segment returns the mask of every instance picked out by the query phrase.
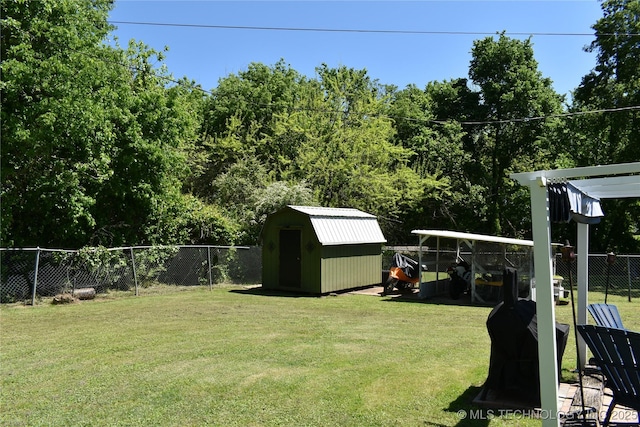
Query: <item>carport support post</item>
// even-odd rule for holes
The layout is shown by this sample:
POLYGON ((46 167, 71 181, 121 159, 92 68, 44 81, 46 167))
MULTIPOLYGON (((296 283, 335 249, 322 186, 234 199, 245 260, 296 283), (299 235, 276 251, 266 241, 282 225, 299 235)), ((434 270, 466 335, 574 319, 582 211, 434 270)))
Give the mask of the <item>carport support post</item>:
POLYGON ((38 246, 36 252, 35 270, 34 275, 34 279, 32 293, 32 301, 31 306, 35 306, 36 293, 37 289, 38 277, 39 264, 40 256, 40 249, 38 246))
POLYGON ((139 296, 137 275, 135 263, 134 248, 130 246, 130 253, 132 264, 132 269, 134 281, 135 291, 135 296, 139 296))
MULTIPOLYGON (((466 241, 467 244, 471 251, 471 301, 474 302, 477 300, 480 300, 480 302, 485 302, 477 295, 476 288, 476 270, 475 265, 476 267, 475 252, 475 246, 473 241, 466 241)), ((458 253, 459 251, 459 242, 458 240, 458 253)))
POLYGON ((208 275, 208 279, 209 289, 211 292, 212 288, 212 268, 211 251, 211 247, 207 245, 207 255, 208 275))
MULTIPOLYGON (((578 296, 578 303, 577 320, 578 324, 587 324, 588 286, 588 263, 589 233, 589 224, 577 223, 577 237, 578 241, 576 247, 579 248, 577 255, 577 274, 578 296)), ((578 336, 578 350, 580 365, 577 369, 583 370, 586 363, 586 354, 587 346, 582 336, 578 336)))
POLYGON ((427 237, 419 235, 418 234, 419 248, 418 256, 419 280, 418 284, 419 288, 419 295, 418 293, 420 299, 426 299, 427 297, 426 292, 426 288, 423 284, 422 265, 422 258, 423 244, 427 237))
POLYGON ((436 292, 440 293, 440 271, 439 273, 440 265, 440 239, 441 238, 437 237, 436 242, 436 292))
POLYGON ((540 177, 535 181, 529 182, 531 197, 532 230, 535 244, 534 249, 537 305, 539 370, 540 374, 541 415, 543 427, 560 427, 559 406, 557 356, 555 321, 555 306, 552 276, 552 260, 549 215, 549 203, 545 177, 540 177))
POLYGON ((632 301, 631 294, 631 285, 632 277, 631 275, 630 256, 627 256, 627 262, 628 282, 628 302, 630 302, 632 301))

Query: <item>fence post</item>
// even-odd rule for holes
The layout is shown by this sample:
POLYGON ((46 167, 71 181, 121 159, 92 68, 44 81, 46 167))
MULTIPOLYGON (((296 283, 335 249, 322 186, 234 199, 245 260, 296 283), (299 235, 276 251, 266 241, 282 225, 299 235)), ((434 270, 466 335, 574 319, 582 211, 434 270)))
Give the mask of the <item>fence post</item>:
POLYGON ((628 282, 628 302, 631 302, 631 280, 632 282, 631 273, 631 269, 630 260, 631 258, 628 254, 627 256, 627 262, 628 282))
POLYGON ((207 245, 207 257, 208 273, 208 277, 209 289, 211 292, 212 288, 212 271, 211 252, 211 247, 207 245))
POLYGON ((36 255, 35 270, 34 275, 34 279, 32 293, 32 306, 35 306, 36 292, 37 288, 38 276, 39 264, 40 252, 40 248, 38 247, 37 246, 36 255))
POLYGON ((134 254, 133 247, 130 247, 130 252, 132 263, 132 267, 134 280, 135 290, 135 296, 139 296, 138 289, 138 283, 136 270, 135 263, 135 259, 134 254))

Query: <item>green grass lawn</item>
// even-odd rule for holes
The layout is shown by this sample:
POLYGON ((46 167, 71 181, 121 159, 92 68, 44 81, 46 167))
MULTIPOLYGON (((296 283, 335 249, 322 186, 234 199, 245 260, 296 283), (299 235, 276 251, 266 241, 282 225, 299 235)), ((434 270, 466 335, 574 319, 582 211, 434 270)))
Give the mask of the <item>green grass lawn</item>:
MULTIPOLYGON (((0 364, 1 388, 0 425, 7 426, 370 426, 539 426, 540 420, 525 419, 459 420, 458 411, 475 409, 471 404, 487 376, 490 345, 485 323, 491 307, 438 304, 436 299, 426 302, 402 302, 386 297, 347 294, 325 298, 268 295, 238 287, 218 287, 126 298, 100 297, 95 300, 69 305, 1 306, 0 364)), ((640 330, 640 303, 613 296, 608 301, 617 305, 629 329, 640 330)), ((572 332, 563 363, 563 375, 568 377, 576 364, 572 332)), ((570 305, 557 307, 557 319, 571 324, 570 305)), ((602 294, 591 294, 591 302, 603 302, 602 294)))

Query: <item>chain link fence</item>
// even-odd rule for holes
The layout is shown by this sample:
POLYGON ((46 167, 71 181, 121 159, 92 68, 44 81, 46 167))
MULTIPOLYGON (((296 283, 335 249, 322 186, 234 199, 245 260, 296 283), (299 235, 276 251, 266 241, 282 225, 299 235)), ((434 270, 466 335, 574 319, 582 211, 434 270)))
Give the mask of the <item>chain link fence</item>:
MULTIPOLYGON (((34 304, 37 298, 48 297, 90 288, 97 293, 116 292, 127 292, 136 295, 153 292, 162 286, 212 286, 219 283, 257 284, 261 282, 262 261, 260 247, 198 246, 156 246, 152 247, 90 248, 79 250, 63 250, 38 248, 24 249, 0 249, 0 303, 25 302, 34 304)), ((607 254, 590 254, 589 259, 589 290, 604 292, 609 282, 608 295, 626 296, 629 300, 640 297, 640 255, 617 255, 614 264, 607 264, 607 254)), ((442 280, 446 278, 446 268, 455 263, 456 251, 450 248, 441 248, 438 257, 434 250, 424 251, 422 260, 432 272, 440 271, 442 280)), ((394 252, 399 251, 417 260, 417 246, 384 248, 382 269, 388 269, 394 252)), ((504 264, 505 254, 485 250, 478 254, 484 264, 504 264)), ((528 252, 507 254, 508 261, 524 269, 530 261, 528 252)), ((563 277, 568 284, 569 268, 558 255, 555 261, 555 274, 563 277)), ((575 278, 577 263, 573 262, 571 266, 575 278)))
POLYGON ((153 247, 89 248, 78 250, 65 250, 34 248, 28 249, 0 249, 0 303, 23 302, 35 303, 36 298, 48 297, 66 293, 73 294, 82 289, 92 289, 97 293, 116 291, 129 292, 136 295, 156 289, 160 286, 211 286, 221 283, 240 283, 244 284, 261 283, 261 253, 259 247, 199 246, 155 246, 153 247))
MULTIPOLYGON (((607 263, 607 254, 589 254, 588 269, 589 290, 603 293, 608 292, 609 295, 614 295, 626 297, 630 301, 634 298, 640 298, 640 255, 616 255, 612 264, 607 263), (607 283, 609 284, 607 291, 607 283)), ((578 262, 572 262, 570 268, 568 264, 562 261, 560 253, 555 257, 556 274, 564 278, 565 289, 568 289, 569 277, 569 267, 572 273, 575 287, 577 275, 578 262)))

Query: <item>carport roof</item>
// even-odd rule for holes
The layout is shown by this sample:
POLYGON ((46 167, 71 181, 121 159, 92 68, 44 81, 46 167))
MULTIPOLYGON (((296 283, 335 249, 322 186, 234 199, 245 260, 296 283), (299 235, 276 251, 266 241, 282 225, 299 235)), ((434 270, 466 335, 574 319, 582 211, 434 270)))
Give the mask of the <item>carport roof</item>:
POLYGON ((302 206, 296 206, 290 205, 289 208, 308 215, 315 233, 319 241, 323 245, 341 245, 352 244, 385 243, 386 240, 379 226, 376 216, 353 208, 334 208, 302 206))

